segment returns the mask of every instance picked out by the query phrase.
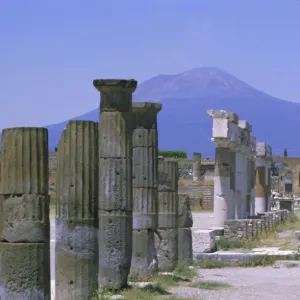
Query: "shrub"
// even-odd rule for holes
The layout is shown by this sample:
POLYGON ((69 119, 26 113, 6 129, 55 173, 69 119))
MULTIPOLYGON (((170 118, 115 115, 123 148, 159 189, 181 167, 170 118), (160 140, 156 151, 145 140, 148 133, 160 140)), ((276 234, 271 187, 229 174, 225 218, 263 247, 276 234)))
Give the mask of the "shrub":
POLYGON ((158 152, 158 156, 161 156, 165 158, 187 158, 187 153, 185 151, 177 150, 167 150, 163 151, 160 151, 158 152))

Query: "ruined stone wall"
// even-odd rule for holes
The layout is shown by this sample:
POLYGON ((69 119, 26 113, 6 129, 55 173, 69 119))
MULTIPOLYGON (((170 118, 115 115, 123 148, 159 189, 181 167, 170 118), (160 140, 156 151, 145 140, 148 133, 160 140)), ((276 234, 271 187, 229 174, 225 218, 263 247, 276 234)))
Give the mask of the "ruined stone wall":
POLYGON ((282 222, 286 221, 290 216, 290 212, 286 210, 275 211, 266 213, 250 219, 246 219, 226 220, 224 223, 224 237, 230 239, 246 239, 256 237, 260 234, 265 231, 269 231, 273 230, 275 226, 282 222))
POLYGON ((199 190, 203 195, 202 199, 201 200, 201 208, 204 210, 213 210, 214 194, 214 186, 212 185, 204 184, 199 186, 199 190))

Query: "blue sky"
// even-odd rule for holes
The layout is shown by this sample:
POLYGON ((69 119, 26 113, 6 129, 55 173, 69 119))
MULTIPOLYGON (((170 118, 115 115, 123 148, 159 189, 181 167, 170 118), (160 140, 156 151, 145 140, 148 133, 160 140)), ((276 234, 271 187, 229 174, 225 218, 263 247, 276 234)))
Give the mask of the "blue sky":
POLYGON ((140 83, 159 74, 173 74, 182 72, 192 68, 204 66, 216 66, 230 73, 256 88, 274 96, 291 101, 300 102, 300 1, 294 0, 127 0, 121 0, 52 0, 0 1, 0 81, 0 97, 1 101, 0 118, 0 128, 16 126, 41 126, 59 122, 84 113, 97 107, 99 102, 99 94, 92 85, 92 79, 114 77, 121 78, 136 78, 140 83))

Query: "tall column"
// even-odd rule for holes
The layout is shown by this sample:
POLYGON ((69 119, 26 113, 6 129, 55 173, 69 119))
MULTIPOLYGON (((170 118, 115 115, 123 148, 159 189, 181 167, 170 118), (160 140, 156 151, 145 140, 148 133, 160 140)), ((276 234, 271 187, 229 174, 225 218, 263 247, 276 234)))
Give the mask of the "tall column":
POLYGON ((132 245, 132 211, 133 207, 132 194, 132 94, 135 90, 137 86, 137 80, 128 80, 101 79, 92 81, 94 86, 101 93, 100 108, 99 149, 99 228, 99 266, 98 281, 100 289, 120 289, 127 286, 127 280, 131 265, 132 245))
POLYGON ((133 147, 133 236, 132 249, 131 276, 138 278, 148 277, 157 272, 158 266, 155 245, 154 233, 157 229, 158 223, 158 204, 157 187, 158 165, 158 143, 157 120, 157 115, 163 105, 157 103, 145 102, 143 103, 133 103, 132 109, 133 115, 133 131, 132 135, 133 147))
POLYGON ((0 200, 0 296, 2 300, 15 299, 29 300, 36 299, 43 299, 50 300, 50 247, 49 243, 50 235, 49 212, 48 181, 48 132, 46 128, 21 127, 5 129, 2 132, 1 171, 0 200))
POLYGON ((251 149, 250 156, 250 169, 249 173, 250 181, 250 214, 252 217, 255 213, 255 193, 256 173, 256 164, 255 160, 256 150, 256 138, 251 135, 250 140, 251 149))
POLYGON ((212 141, 216 144, 215 157, 214 191, 214 215, 215 223, 219 226, 224 226, 224 221, 228 219, 235 219, 236 211, 239 208, 240 198, 236 188, 239 187, 239 178, 237 175, 237 169, 239 172, 240 161, 235 151, 238 144, 239 146, 239 137, 238 133, 242 130, 237 126, 238 120, 238 116, 235 114, 230 112, 215 110, 208 110, 208 115, 213 118, 213 136, 212 141))
POLYGON ((193 153, 193 181, 201 181, 201 153, 195 153, 197 152, 193 153))
POLYGON ((242 130, 241 143, 239 149, 240 153, 239 153, 241 161, 240 175, 239 176, 241 180, 241 204, 239 218, 246 218, 251 215, 251 211, 253 210, 253 204, 253 194, 252 190, 253 180, 252 175, 253 177, 253 172, 251 168, 251 162, 254 158, 256 150, 256 145, 255 143, 256 139, 251 134, 252 130, 252 126, 248 122, 244 120, 239 120, 238 125, 242 130))
POLYGON ((256 175, 255 198, 255 213, 263 213, 267 211, 269 207, 270 198, 271 194, 271 182, 269 185, 270 174, 269 176, 271 166, 272 154, 272 148, 264 142, 259 142, 261 143, 256 143, 256 175))
POLYGON ((158 205, 159 209, 158 220, 158 231, 159 238, 156 237, 156 245, 159 267, 159 272, 172 272, 176 267, 178 259, 178 178, 178 162, 159 160, 158 169, 158 205))
POLYGON ((98 271, 98 253, 97 234, 98 220, 97 216, 98 208, 98 123, 90 121, 70 121, 63 133, 58 146, 57 159, 56 217, 55 272, 55 295, 57 299, 90 299, 98 287, 97 277, 98 271))

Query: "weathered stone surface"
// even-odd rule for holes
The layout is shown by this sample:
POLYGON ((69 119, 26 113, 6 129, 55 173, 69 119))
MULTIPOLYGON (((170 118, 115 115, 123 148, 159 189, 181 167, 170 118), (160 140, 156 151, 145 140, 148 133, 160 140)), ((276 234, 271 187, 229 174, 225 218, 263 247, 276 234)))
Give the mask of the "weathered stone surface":
POLYGON ((159 264, 159 269, 158 267, 159 272, 172 272, 176 267, 178 260, 178 228, 167 228, 165 229, 160 229, 156 232, 159 234, 155 236, 155 244, 157 251, 157 256, 159 264))
POLYGON ((176 192, 158 192, 158 228, 176 228, 178 225, 178 193, 176 192))
POLYGON ((108 212, 99 210, 99 270, 98 279, 99 287, 111 289, 119 289, 127 286, 127 280, 131 265, 132 245, 132 212, 120 211, 110 211, 108 212))
POLYGON ((133 163, 132 176, 133 188, 153 188, 153 187, 157 188, 157 160, 158 160, 157 156, 158 152, 157 153, 157 148, 151 147, 134 147, 133 150, 133 163))
POLYGON ((195 230, 197 231, 193 231, 193 252, 196 253, 209 253, 215 251, 216 247, 216 241, 215 237, 216 235, 214 230, 195 230))
POLYGON ((133 204, 132 199, 132 162, 131 158, 114 159, 112 158, 100 158, 99 161, 99 210, 123 210, 132 211, 133 204))
POLYGON ((158 192, 177 192, 178 190, 178 163, 176 162, 159 160, 158 167, 158 192))
POLYGON ((201 153, 193 153, 193 181, 201 181, 201 153))
POLYGON ((10 299, 19 300, 50 300, 50 268, 49 243, 0 243, 0 299, 6 300, 10 299))
POLYGON ((99 267, 98 280, 99 288, 106 289, 120 289, 127 286, 127 280, 130 268, 132 247, 132 211, 133 207, 132 196, 132 94, 135 90, 137 86, 137 81, 132 79, 128 80, 116 79, 98 79, 93 81, 93 85, 101 94, 100 106, 99 143, 99 203, 98 207, 99 225, 99 267))
POLYGON ((128 112, 109 112, 105 111, 101 112, 99 136, 99 140, 101 143, 99 149, 99 158, 132 158, 132 114, 130 109, 128 112))
POLYGON ((207 112, 210 117, 218 119, 226 119, 231 121, 237 124, 239 120, 239 118, 237 114, 233 112, 229 112, 222 110, 208 110, 207 112))
POLYGON ((146 230, 133 230, 132 257, 131 268, 130 273, 132 277, 137 277, 139 278, 144 277, 148 277, 154 275, 158 270, 158 264, 157 255, 155 247, 155 242, 154 231, 150 229, 146 230))
POLYGON ((156 229, 158 225, 158 200, 157 189, 153 188, 133 188, 133 229, 156 229))
POLYGON ((193 225, 193 220, 192 213, 190 205, 190 199, 188 195, 187 195, 181 194, 183 195, 179 195, 178 208, 178 226, 179 228, 183 228, 192 227, 193 225))
POLYGON ((179 262, 183 262, 188 264, 192 264, 193 260, 193 256, 192 237, 192 232, 190 228, 178 228, 178 260, 179 262))
POLYGON ((89 299, 98 287, 97 277, 98 269, 98 241, 97 236, 98 218, 97 219, 98 210, 98 123, 89 121, 70 121, 64 131, 58 147, 58 153, 56 201, 56 241, 55 245, 56 263, 55 278, 57 299, 89 299))
POLYGON ((49 242, 49 196, 33 195, 11 196, 0 195, 0 241, 12 243, 20 242, 18 243, 27 242, 35 243, 42 242, 49 242))
POLYGON ((1 167, 0 194, 12 195, 29 194, 33 194, 48 195, 48 131, 46 128, 24 127, 18 128, 9 128, 2 131, 1 167))
POLYGON ((70 221, 67 223, 56 219, 56 243, 55 247, 56 255, 55 285, 56 297, 59 299, 90 299, 98 287, 97 277, 98 269, 98 264, 97 259, 98 255, 97 232, 95 225, 95 219, 88 221, 70 221))

